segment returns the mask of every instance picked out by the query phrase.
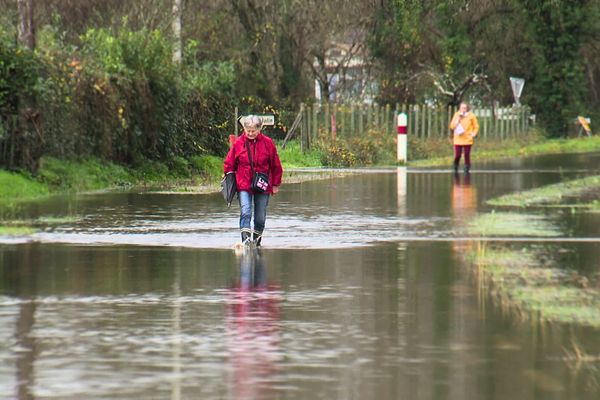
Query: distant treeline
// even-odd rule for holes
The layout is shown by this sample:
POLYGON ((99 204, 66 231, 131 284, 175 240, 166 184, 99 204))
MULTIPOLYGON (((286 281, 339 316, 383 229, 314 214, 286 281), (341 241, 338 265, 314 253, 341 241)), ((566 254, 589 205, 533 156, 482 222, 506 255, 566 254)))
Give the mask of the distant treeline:
POLYGON ((508 78, 514 76, 526 79, 521 99, 551 136, 564 135, 577 115, 592 117, 592 129, 600 120, 600 4, 597 0, 567 0, 545 1, 521 0, 408 1, 392 0, 156 0, 134 1, 110 0, 46 0, 0 0, 0 129, 0 167, 35 169, 42 154, 64 157, 92 155, 124 163, 134 163, 140 159, 168 159, 202 153, 220 154, 225 151, 227 134, 231 133, 235 106, 240 113, 299 109, 300 102, 312 103, 317 82, 323 98, 359 102, 372 95, 378 104, 435 104, 453 106, 464 99, 481 108, 495 101, 509 105, 513 100, 508 78))

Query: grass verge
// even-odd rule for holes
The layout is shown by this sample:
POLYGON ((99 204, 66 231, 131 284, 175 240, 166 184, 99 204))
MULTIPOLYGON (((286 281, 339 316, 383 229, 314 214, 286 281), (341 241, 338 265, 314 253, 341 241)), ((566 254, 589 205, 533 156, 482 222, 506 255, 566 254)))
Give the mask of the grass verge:
POLYGON ((322 167, 321 159, 322 155, 320 151, 314 149, 304 152, 301 149, 300 143, 296 141, 291 141, 286 144, 285 150, 278 145, 278 153, 284 169, 315 167, 322 167))
POLYGON ((576 273, 551 266, 551 263, 539 263, 545 256, 533 250, 513 250, 505 248, 490 248, 482 244, 477 251, 472 252, 471 256, 481 273, 479 277, 489 282, 492 293, 500 298, 501 303, 505 306, 516 309, 521 316, 536 317, 544 321, 577 324, 595 327, 600 327, 600 294, 595 287, 599 282, 592 282, 587 278, 576 273))
MULTIPOLYGON (((545 139, 536 132, 527 137, 520 139, 500 141, 478 141, 475 143, 471 157, 474 162, 488 160, 517 157, 521 157, 545 154, 555 154, 578 153, 600 151, 600 136, 596 136, 566 139, 545 139)), ((419 167, 450 166, 452 161, 452 147, 450 143, 447 139, 432 139, 426 146, 437 150, 433 153, 429 153, 427 158, 414 160, 409 157, 409 165, 419 167), (439 153, 441 150, 446 156, 439 153)))
MULTIPOLYGON (((516 309, 521 316, 538 317, 540 320, 600 327, 600 294, 597 289, 600 279, 599 275, 583 276, 576 271, 560 268, 553 259, 556 255, 547 250, 543 252, 530 246, 521 250, 516 250, 504 245, 478 242, 476 248, 468 253, 477 267, 480 288, 490 287, 493 294, 500 298, 500 303, 506 308, 516 309)), ((473 235, 490 236, 557 236, 561 234, 544 216, 507 212, 493 212, 477 216, 467 227, 467 231, 473 235)), ((600 188, 600 177, 590 177, 535 189, 490 200, 488 204, 518 206, 561 203, 566 195, 578 197, 583 195, 591 188, 600 188)))
POLYGON ((6 236, 10 237, 25 236, 30 235, 38 231, 34 228, 30 227, 24 227, 4 226, 0 226, 0 236, 6 236))
POLYGON ((504 195, 494 199, 490 199, 487 203, 494 206, 505 206, 520 207, 550 205, 561 205, 565 207, 582 206, 589 207, 593 207, 597 205, 597 201, 592 200, 588 203, 583 203, 581 198, 587 193, 595 193, 600 191, 600 176, 592 176, 584 178, 558 183, 517 193, 504 195), (571 203, 566 204, 564 200, 571 200, 571 203))
POLYGON ((477 215, 466 227, 467 233, 477 236, 506 236, 549 237, 558 236, 562 233, 555 228, 544 216, 518 213, 496 212, 477 215))

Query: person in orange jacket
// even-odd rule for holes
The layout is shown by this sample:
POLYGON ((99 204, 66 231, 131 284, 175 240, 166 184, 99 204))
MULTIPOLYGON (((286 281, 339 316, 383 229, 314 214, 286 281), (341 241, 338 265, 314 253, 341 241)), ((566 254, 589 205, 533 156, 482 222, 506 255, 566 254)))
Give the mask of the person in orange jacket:
POLYGON ((473 113, 469 111, 469 105, 463 101, 459 106, 459 110, 454 115, 449 125, 450 129, 453 133, 454 159, 454 172, 457 174, 461 157, 464 149, 465 157, 465 163, 464 172, 469 173, 471 166, 471 162, 470 158, 471 148, 474 142, 474 137, 477 136, 479 129, 479 125, 477 119, 473 113))

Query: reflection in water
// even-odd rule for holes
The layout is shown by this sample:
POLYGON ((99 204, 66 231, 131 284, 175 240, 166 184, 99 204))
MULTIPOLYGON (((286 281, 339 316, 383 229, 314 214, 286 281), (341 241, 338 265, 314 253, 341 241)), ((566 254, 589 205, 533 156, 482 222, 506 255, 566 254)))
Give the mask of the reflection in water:
POLYGON ((181 290, 181 268, 177 266, 174 271, 173 294, 172 331, 172 340, 173 344, 172 357, 172 372, 173 374, 171 400, 177 400, 181 399, 181 363, 182 344, 181 333, 182 333, 181 324, 182 295, 181 290))
POLYGON ((20 400, 27 400, 34 399, 31 390, 34 384, 35 341, 32 332, 35 320, 36 302, 32 301, 23 302, 20 306, 16 329, 16 343, 18 347, 17 365, 17 398, 20 400))
POLYGON ((269 393, 276 397, 271 384, 276 367, 276 362, 279 358, 280 326, 280 300, 277 286, 267 282, 266 270, 261 251, 255 248, 245 248, 239 256, 239 279, 230 290, 227 305, 226 327, 227 335, 227 345, 229 352, 230 375, 228 387, 231 392, 230 397, 237 399, 250 399, 270 397, 269 393))
POLYGON ((402 216, 406 215, 406 207, 407 185, 407 167, 397 167, 397 199, 398 215, 402 216))
POLYGON ((466 174, 462 176, 457 173, 453 176, 452 199, 452 208, 453 214, 457 223, 467 223, 469 218, 473 216, 476 212, 477 200, 477 190, 471 184, 471 174, 466 174))

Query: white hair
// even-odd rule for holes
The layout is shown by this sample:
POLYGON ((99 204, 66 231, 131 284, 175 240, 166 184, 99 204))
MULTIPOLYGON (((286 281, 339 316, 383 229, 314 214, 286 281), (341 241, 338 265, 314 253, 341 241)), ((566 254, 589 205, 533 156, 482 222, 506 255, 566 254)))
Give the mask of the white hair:
POLYGON ((260 117, 256 115, 248 115, 242 119, 242 124, 244 128, 258 128, 258 129, 262 128, 263 123, 260 117))

